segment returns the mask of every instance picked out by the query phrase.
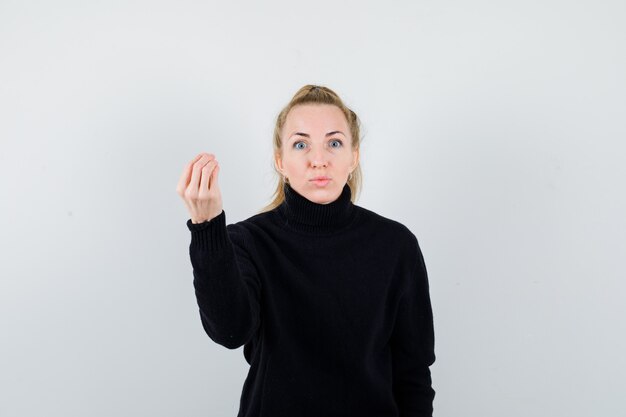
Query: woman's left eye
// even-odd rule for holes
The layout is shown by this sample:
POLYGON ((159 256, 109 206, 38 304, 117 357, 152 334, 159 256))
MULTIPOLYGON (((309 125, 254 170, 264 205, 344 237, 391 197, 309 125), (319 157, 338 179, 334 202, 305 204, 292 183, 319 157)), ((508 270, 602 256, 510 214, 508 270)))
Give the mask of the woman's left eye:
POLYGON ((342 146, 343 144, 341 140, 334 139, 336 140, 330 140, 330 146, 334 148, 338 148, 342 146))

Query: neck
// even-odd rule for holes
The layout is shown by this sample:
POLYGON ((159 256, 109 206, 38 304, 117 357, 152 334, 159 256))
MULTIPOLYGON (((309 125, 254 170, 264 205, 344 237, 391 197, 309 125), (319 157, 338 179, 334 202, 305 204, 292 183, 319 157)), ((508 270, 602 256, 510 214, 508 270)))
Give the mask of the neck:
POLYGON ((344 227, 351 221, 354 213, 354 206, 351 201, 351 191, 347 183, 344 187, 341 193, 337 199, 327 204, 321 204, 313 202, 296 192, 289 184, 284 184, 285 199, 278 208, 279 213, 287 226, 295 230, 315 234, 323 234, 335 231, 344 227))

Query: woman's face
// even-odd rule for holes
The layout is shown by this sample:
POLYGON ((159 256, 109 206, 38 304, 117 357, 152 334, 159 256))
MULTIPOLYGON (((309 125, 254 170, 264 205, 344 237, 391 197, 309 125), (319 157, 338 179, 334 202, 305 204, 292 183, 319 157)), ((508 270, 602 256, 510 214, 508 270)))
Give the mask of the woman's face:
POLYGON ((325 104, 306 104, 294 106, 289 112, 281 133, 282 148, 280 154, 275 155, 276 167, 288 180, 292 188, 310 201, 321 204, 327 204, 337 199, 341 193, 350 173, 357 167, 359 159, 359 151, 352 149, 352 139, 347 121, 343 113, 337 106, 325 104))

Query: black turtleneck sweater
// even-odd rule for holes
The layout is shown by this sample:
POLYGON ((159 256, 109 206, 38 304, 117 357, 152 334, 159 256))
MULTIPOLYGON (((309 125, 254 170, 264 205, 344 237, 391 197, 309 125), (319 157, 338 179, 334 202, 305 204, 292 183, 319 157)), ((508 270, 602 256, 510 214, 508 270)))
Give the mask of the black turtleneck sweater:
POLYGON ((213 341, 230 349, 244 346, 243 353, 250 367, 242 392, 238 417, 301 417, 432 416, 433 393, 429 366, 435 361, 433 323, 426 269, 416 237, 405 226, 352 203, 350 188, 346 185, 338 199, 326 205, 312 202, 285 185, 285 200, 279 207, 226 227, 225 212, 201 224, 186 223, 191 232, 190 254, 201 321, 206 332, 213 341))

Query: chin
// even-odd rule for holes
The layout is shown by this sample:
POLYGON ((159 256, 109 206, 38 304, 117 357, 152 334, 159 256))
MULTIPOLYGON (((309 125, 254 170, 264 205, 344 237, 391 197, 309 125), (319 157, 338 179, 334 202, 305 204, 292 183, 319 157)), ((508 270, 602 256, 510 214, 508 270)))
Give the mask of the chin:
POLYGON ((330 203, 334 201, 338 198, 341 193, 336 190, 330 189, 315 189, 317 190, 312 190, 305 195, 306 198, 311 201, 318 204, 326 204, 330 203))

